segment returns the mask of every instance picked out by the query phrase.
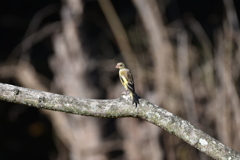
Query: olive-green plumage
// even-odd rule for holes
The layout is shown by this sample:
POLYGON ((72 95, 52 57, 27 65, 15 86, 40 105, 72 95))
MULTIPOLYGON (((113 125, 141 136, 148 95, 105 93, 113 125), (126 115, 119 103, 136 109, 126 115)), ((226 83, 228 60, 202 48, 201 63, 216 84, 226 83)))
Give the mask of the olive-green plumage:
POLYGON ((133 100, 133 105, 135 102, 136 108, 138 103, 139 105, 139 100, 138 100, 139 98, 137 94, 135 93, 134 82, 133 77, 130 71, 130 70, 125 67, 124 63, 120 62, 118 64, 117 62, 116 68, 119 68, 119 77, 121 82, 125 89, 129 91, 130 93, 130 95, 133 100))

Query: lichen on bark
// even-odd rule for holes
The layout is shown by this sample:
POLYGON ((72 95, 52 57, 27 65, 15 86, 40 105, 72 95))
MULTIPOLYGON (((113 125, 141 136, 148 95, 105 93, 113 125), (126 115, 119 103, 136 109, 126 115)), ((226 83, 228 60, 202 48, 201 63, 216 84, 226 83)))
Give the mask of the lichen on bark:
POLYGON ((142 98, 140 100, 140 105, 137 107, 131 103, 130 95, 122 95, 120 98, 108 100, 86 99, 51 93, 5 84, 0 83, 0 100, 26 105, 33 107, 63 112, 85 116, 116 118, 125 117, 135 117, 143 119, 153 124, 163 128, 170 133, 175 135, 182 139, 194 147, 198 149, 202 152, 215 159, 222 160, 240 160, 240 154, 227 146, 218 141, 202 131, 197 129, 187 121, 179 117, 174 115, 158 106, 142 98))

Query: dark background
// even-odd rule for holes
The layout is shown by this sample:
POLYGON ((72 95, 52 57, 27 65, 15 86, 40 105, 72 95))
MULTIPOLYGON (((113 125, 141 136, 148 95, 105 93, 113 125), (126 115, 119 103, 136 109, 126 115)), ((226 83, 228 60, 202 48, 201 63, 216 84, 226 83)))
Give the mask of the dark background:
MULTIPOLYGON (((25 106, 4 102, 0 102, 0 160, 22 159, 29 160, 59 159, 58 155, 60 151, 57 146, 60 142, 56 139, 56 134, 48 117, 38 109, 32 108, 25 106)), ((27 33, 27 29, 32 21, 38 19, 39 25, 36 31, 53 22, 61 21, 60 11, 65 2, 54 0, 9 0, 0 2, 0 63, 1 67, 8 64, 15 65, 21 58, 25 61, 25 56, 21 57, 22 50, 20 43, 34 31, 27 33), (42 19, 36 16, 45 9, 49 11, 42 19)), ((201 44, 194 33, 189 26, 190 19, 195 19, 202 26, 210 41, 213 52, 216 45, 215 36, 218 31, 224 28, 223 24, 226 22, 226 11, 222 0, 166 0, 164 1, 158 1, 159 7, 163 17, 166 27, 171 28, 178 28, 186 30, 191 38, 189 43, 197 49, 201 50, 201 44)), ((115 59, 116 62, 122 60, 122 56, 108 23, 97 0, 83 0, 84 8, 82 15, 81 25, 78 28, 79 34, 83 48, 90 59, 93 66, 98 62, 102 62, 106 59, 115 59), (102 47, 104 47, 103 41, 111 48, 111 53, 103 53, 102 47)), ((31 56, 26 58, 34 67, 37 72, 48 79, 43 83, 49 88, 52 86, 48 82, 53 80, 54 74, 49 65, 49 60, 54 54, 52 35, 50 34, 33 44, 26 52, 31 56)), ((112 3, 124 27, 128 31, 140 24, 140 19, 133 3, 129 0, 113 0, 112 3)), ((98 77, 102 74, 97 68, 89 71, 88 76, 90 80, 89 83, 98 90, 98 95, 91 98, 109 98, 106 88, 100 84, 98 77)), ((11 76, 6 76, 2 75, 0 78, 1 83, 7 83, 22 86, 20 82, 11 76)), ((115 132, 115 121, 111 119, 106 122, 110 127, 107 127, 105 133, 103 131, 103 137, 115 132)), ((111 159, 123 154, 122 149, 117 151, 108 153, 107 157, 111 159)), ((207 95, 195 100, 203 105, 211 100, 207 95)), ((110 74, 112 83, 119 84, 117 71, 110 74)), ((239 20, 240 12, 240 0, 235 0, 234 5, 239 20)), ((176 40, 173 33, 169 38, 172 45, 176 44, 176 40)), ((209 129, 208 133, 212 136, 219 138, 215 131, 209 129)), ((203 61, 202 52, 199 52, 197 64, 203 61)), ((206 127, 211 128, 215 128, 216 124, 212 120, 206 127)), ((239 22, 232 26, 239 33, 239 22)), ((164 159, 171 159, 168 154, 164 154, 164 159)), ((164 143, 164 137, 159 139, 160 144, 164 143)), ((147 45, 142 44, 142 49, 147 50, 147 45)), ((235 81, 236 86, 239 86, 238 76, 235 81)), ((198 151, 193 151, 192 155, 199 155, 198 151)), ((199 111, 199 116, 204 113, 199 111)), ((151 90, 151 84, 149 84, 149 90, 151 90)), ((184 159, 192 159, 187 156, 184 159)), ((149 52, 143 55, 148 56, 149 52)), ((58 90, 57 93, 64 93, 58 90)), ((239 151, 238 147, 234 149, 239 151)), ((61 28, 60 30, 55 32, 61 32, 61 28)))

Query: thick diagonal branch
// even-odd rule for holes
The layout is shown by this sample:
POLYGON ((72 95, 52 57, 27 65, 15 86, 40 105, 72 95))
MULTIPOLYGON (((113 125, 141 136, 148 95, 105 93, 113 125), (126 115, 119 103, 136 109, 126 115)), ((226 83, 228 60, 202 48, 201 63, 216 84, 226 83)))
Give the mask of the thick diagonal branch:
POLYGON ((132 105, 128 95, 124 95, 120 98, 116 99, 108 100, 84 99, 80 98, 67 96, 46 92, 30 89, 0 83, 0 100, 21 104, 30 106, 38 108, 49 109, 49 110, 65 112, 74 114, 78 114, 83 116, 106 117, 110 118, 131 117, 137 117, 148 121, 158 126, 163 128, 172 134, 174 134, 202 152, 206 154, 215 159, 222 160, 240 160, 240 154, 203 132, 197 129, 188 122, 157 106, 151 103, 144 99, 140 99, 141 106, 136 107, 132 105))

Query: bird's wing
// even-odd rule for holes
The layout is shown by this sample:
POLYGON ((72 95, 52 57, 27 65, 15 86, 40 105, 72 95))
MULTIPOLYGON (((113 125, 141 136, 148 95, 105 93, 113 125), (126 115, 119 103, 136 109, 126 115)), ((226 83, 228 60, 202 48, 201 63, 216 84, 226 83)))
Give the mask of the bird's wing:
POLYGON ((135 93, 134 84, 133 76, 132 76, 131 72, 127 69, 123 69, 120 73, 120 80, 124 82, 122 82, 127 88, 127 89, 134 93, 135 93))

